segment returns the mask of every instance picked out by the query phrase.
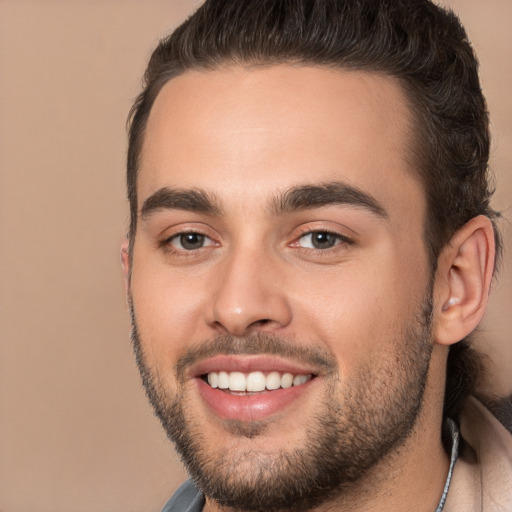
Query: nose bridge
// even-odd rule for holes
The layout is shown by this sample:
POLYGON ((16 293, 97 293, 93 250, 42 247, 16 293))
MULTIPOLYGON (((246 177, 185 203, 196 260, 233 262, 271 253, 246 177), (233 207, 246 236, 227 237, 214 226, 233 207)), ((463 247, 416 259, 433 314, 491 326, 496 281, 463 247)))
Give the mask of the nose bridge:
POLYGON ((255 330, 273 331, 288 324, 291 319, 291 312, 287 302, 284 288, 280 285, 282 280, 277 259, 262 248, 248 244, 244 247, 237 245, 226 258, 216 278, 216 289, 213 297, 209 322, 219 329, 226 331, 233 335, 241 336, 255 330))

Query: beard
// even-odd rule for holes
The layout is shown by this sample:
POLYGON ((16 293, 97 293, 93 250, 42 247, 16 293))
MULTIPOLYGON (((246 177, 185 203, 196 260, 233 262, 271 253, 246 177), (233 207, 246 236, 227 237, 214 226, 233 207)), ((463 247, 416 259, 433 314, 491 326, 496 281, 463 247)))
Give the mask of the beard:
MULTIPOLYGON (((388 455, 402 447, 412 433, 422 407, 432 350, 431 322, 432 303, 428 299, 389 350, 368 361, 350 381, 341 378, 335 355, 322 350, 299 346, 295 341, 264 333, 244 338, 225 335, 204 342, 192 348, 179 359, 175 369, 179 389, 172 397, 157 372, 145 362, 144 344, 138 332, 134 309, 131 304, 133 347, 145 390, 151 404, 196 486, 208 497, 227 509, 244 511, 265 512, 284 510, 309 510, 324 503, 350 495, 364 479, 365 475, 388 455), (236 442, 231 446, 207 447, 204 434, 210 425, 198 422, 189 403, 184 375, 186 369, 197 360, 220 354, 270 354, 294 358, 323 368, 325 383, 322 401, 315 405, 315 414, 303 421, 304 441, 302 445, 269 453, 259 452, 247 441, 243 449, 236 442)), ((267 425, 263 422, 244 422, 230 421, 225 423, 226 433, 237 439, 253 439, 264 435, 267 425)))

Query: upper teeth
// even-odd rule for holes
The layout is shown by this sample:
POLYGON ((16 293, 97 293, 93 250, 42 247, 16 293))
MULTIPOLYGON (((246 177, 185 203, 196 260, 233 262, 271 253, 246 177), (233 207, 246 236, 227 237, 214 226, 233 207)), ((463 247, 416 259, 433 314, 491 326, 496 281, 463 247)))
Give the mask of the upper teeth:
POLYGON ((287 388, 303 384, 311 378, 311 375, 294 375, 290 373, 285 373, 281 374, 276 371, 271 372, 266 375, 262 372, 258 371, 247 374, 239 372, 229 372, 222 371, 218 372, 212 372, 208 373, 208 382, 212 388, 227 389, 231 391, 246 392, 258 392, 266 390, 274 390, 280 388, 287 388))

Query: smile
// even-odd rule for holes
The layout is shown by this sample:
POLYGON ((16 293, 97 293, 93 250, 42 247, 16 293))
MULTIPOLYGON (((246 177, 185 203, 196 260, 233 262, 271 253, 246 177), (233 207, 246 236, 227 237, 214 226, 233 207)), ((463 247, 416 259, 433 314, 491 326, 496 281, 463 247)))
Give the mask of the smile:
POLYGON ((305 383, 312 378, 312 374, 303 374, 281 373, 276 371, 272 371, 266 374, 261 371, 255 371, 247 374, 236 371, 231 372, 221 371, 219 372, 210 372, 204 376, 205 379, 212 388, 234 392, 243 393, 255 393, 280 389, 287 389, 293 386, 299 386, 305 383))
POLYGON ((195 384, 201 400, 210 412, 219 419, 246 422, 263 421, 284 413, 297 405, 321 381, 318 369, 309 365, 305 365, 274 356, 244 356, 220 355, 200 362, 192 367, 189 374, 195 384))

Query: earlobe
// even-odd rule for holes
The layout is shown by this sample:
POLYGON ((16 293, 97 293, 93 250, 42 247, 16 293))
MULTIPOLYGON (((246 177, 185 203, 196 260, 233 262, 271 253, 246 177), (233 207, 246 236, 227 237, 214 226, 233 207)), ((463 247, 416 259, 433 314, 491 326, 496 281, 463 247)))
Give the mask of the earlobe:
POLYGON ((129 251, 129 242, 126 238, 121 246, 120 255, 121 263, 125 284, 125 293, 128 295, 130 280, 130 275, 131 271, 129 251))
POLYGON ((484 216, 479 216, 472 219, 457 232, 439 257, 434 296, 435 311, 434 320, 434 337, 436 342, 442 345, 450 345, 459 341, 468 335, 477 327, 484 315, 487 306, 489 293, 494 267, 495 251, 494 232, 491 220, 484 216))

